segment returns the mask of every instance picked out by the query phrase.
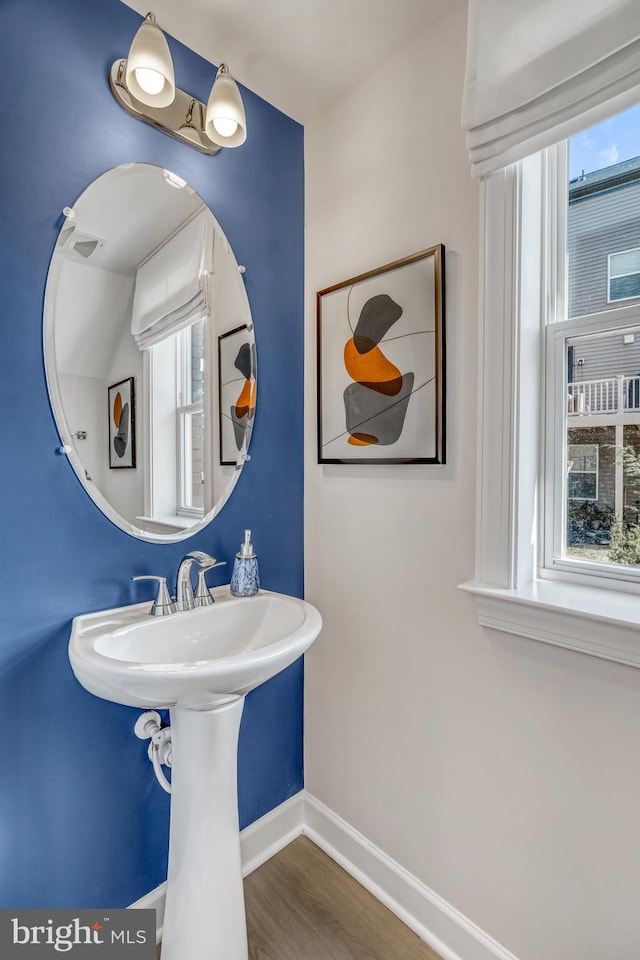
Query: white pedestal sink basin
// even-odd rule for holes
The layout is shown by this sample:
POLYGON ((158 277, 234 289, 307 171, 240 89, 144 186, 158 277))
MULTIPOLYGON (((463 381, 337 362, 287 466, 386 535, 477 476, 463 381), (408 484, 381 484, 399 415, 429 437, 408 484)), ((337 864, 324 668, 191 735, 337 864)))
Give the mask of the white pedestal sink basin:
POLYGON ((150 602, 76 617, 73 624, 69 648, 70 663, 79 682, 91 693, 116 703, 143 708, 170 708, 172 735, 172 787, 169 858, 162 954, 162 960, 244 960, 248 957, 242 881, 237 803, 237 741, 245 694, 295 661, 309 647, 321 629, 321 616, 312 605, 293 597, 262 591, 253 598, 232 598, 227 586, 213 589, 214 605, 158 618, 149 617, 150 602))

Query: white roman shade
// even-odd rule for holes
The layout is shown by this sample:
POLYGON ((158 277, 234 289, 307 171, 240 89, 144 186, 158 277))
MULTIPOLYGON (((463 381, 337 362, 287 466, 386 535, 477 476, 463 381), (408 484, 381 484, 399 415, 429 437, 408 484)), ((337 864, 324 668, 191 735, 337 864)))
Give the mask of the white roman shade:
POLYGON ((209 312, 210 300, 209 289, 213 267, 213 225, 204 209, 177 232, 141 264, 137 270, 132 315, 131 332, 140 350, 146 349, 193 323, 209 312))
POLYGON ((491 173, 505 165, 567 137, 617 111, 625 109, 640 99, 640 0, 469 0, 467 61, 462 120, 467 136, 473 175, 478 176, 491 173))

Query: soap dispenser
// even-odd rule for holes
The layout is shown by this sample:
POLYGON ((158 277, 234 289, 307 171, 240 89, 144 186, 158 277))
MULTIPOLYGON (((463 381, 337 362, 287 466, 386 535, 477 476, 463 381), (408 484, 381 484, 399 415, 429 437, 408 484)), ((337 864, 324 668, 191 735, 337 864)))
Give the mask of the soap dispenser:
POLYGON ((260 586, 257 556, 254 552, 251 542, 251 530, 245 530, 245 540, 235 558, 230 585, 230 590, 233 595, 243 597, 252 596, 258 593, 260 586))

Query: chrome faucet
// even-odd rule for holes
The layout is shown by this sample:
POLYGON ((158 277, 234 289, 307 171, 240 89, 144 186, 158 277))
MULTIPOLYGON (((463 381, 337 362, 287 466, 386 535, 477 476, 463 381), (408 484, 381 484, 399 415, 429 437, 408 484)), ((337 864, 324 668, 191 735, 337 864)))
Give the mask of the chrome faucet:
POLYGON ((207 606, 213 604, 214 600, 206 584, 205 577, 206 573, 215 566, 224 565, 208 554, 201 551, 191 551, 184 557, 180 563, 177 576, 175 605, 177 611, 183 611, 190 610, 196 607, 207 606), (199 566, 197 585, 195 595, 194 594, 191 579, 191 569, 194 562, 199 566))
POLYGON ((131 580, 154 580, 158 582, 158 593, 150 611, 151 616, 163 616, 213 604, 215 600, 206 584, 205 576, 207 572, 214 567, 224 565, 227 561, 217 561, 208 554, 200 551, 191 551, 181 561, 178 569, 176 591, 176 597, 170 597, 167 589, 166 578, 157 576, 136 576, 131 580), (191 568, 194 562, 199 566, 196 590, 194 595, 191 579, 191 568))

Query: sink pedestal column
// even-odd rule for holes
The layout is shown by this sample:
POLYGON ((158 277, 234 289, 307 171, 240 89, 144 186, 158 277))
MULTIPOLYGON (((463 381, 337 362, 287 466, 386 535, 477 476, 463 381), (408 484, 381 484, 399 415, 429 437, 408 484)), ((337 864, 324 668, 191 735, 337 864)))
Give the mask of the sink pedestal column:
POLYGON ((248 954, 241 860, 237 796, 237 743, 245 697, 236 697, 212 709, 202 710, 174 708, 170 711, 172 732, 172 783, 168 875, 161 960, 247 960, 248 954))

